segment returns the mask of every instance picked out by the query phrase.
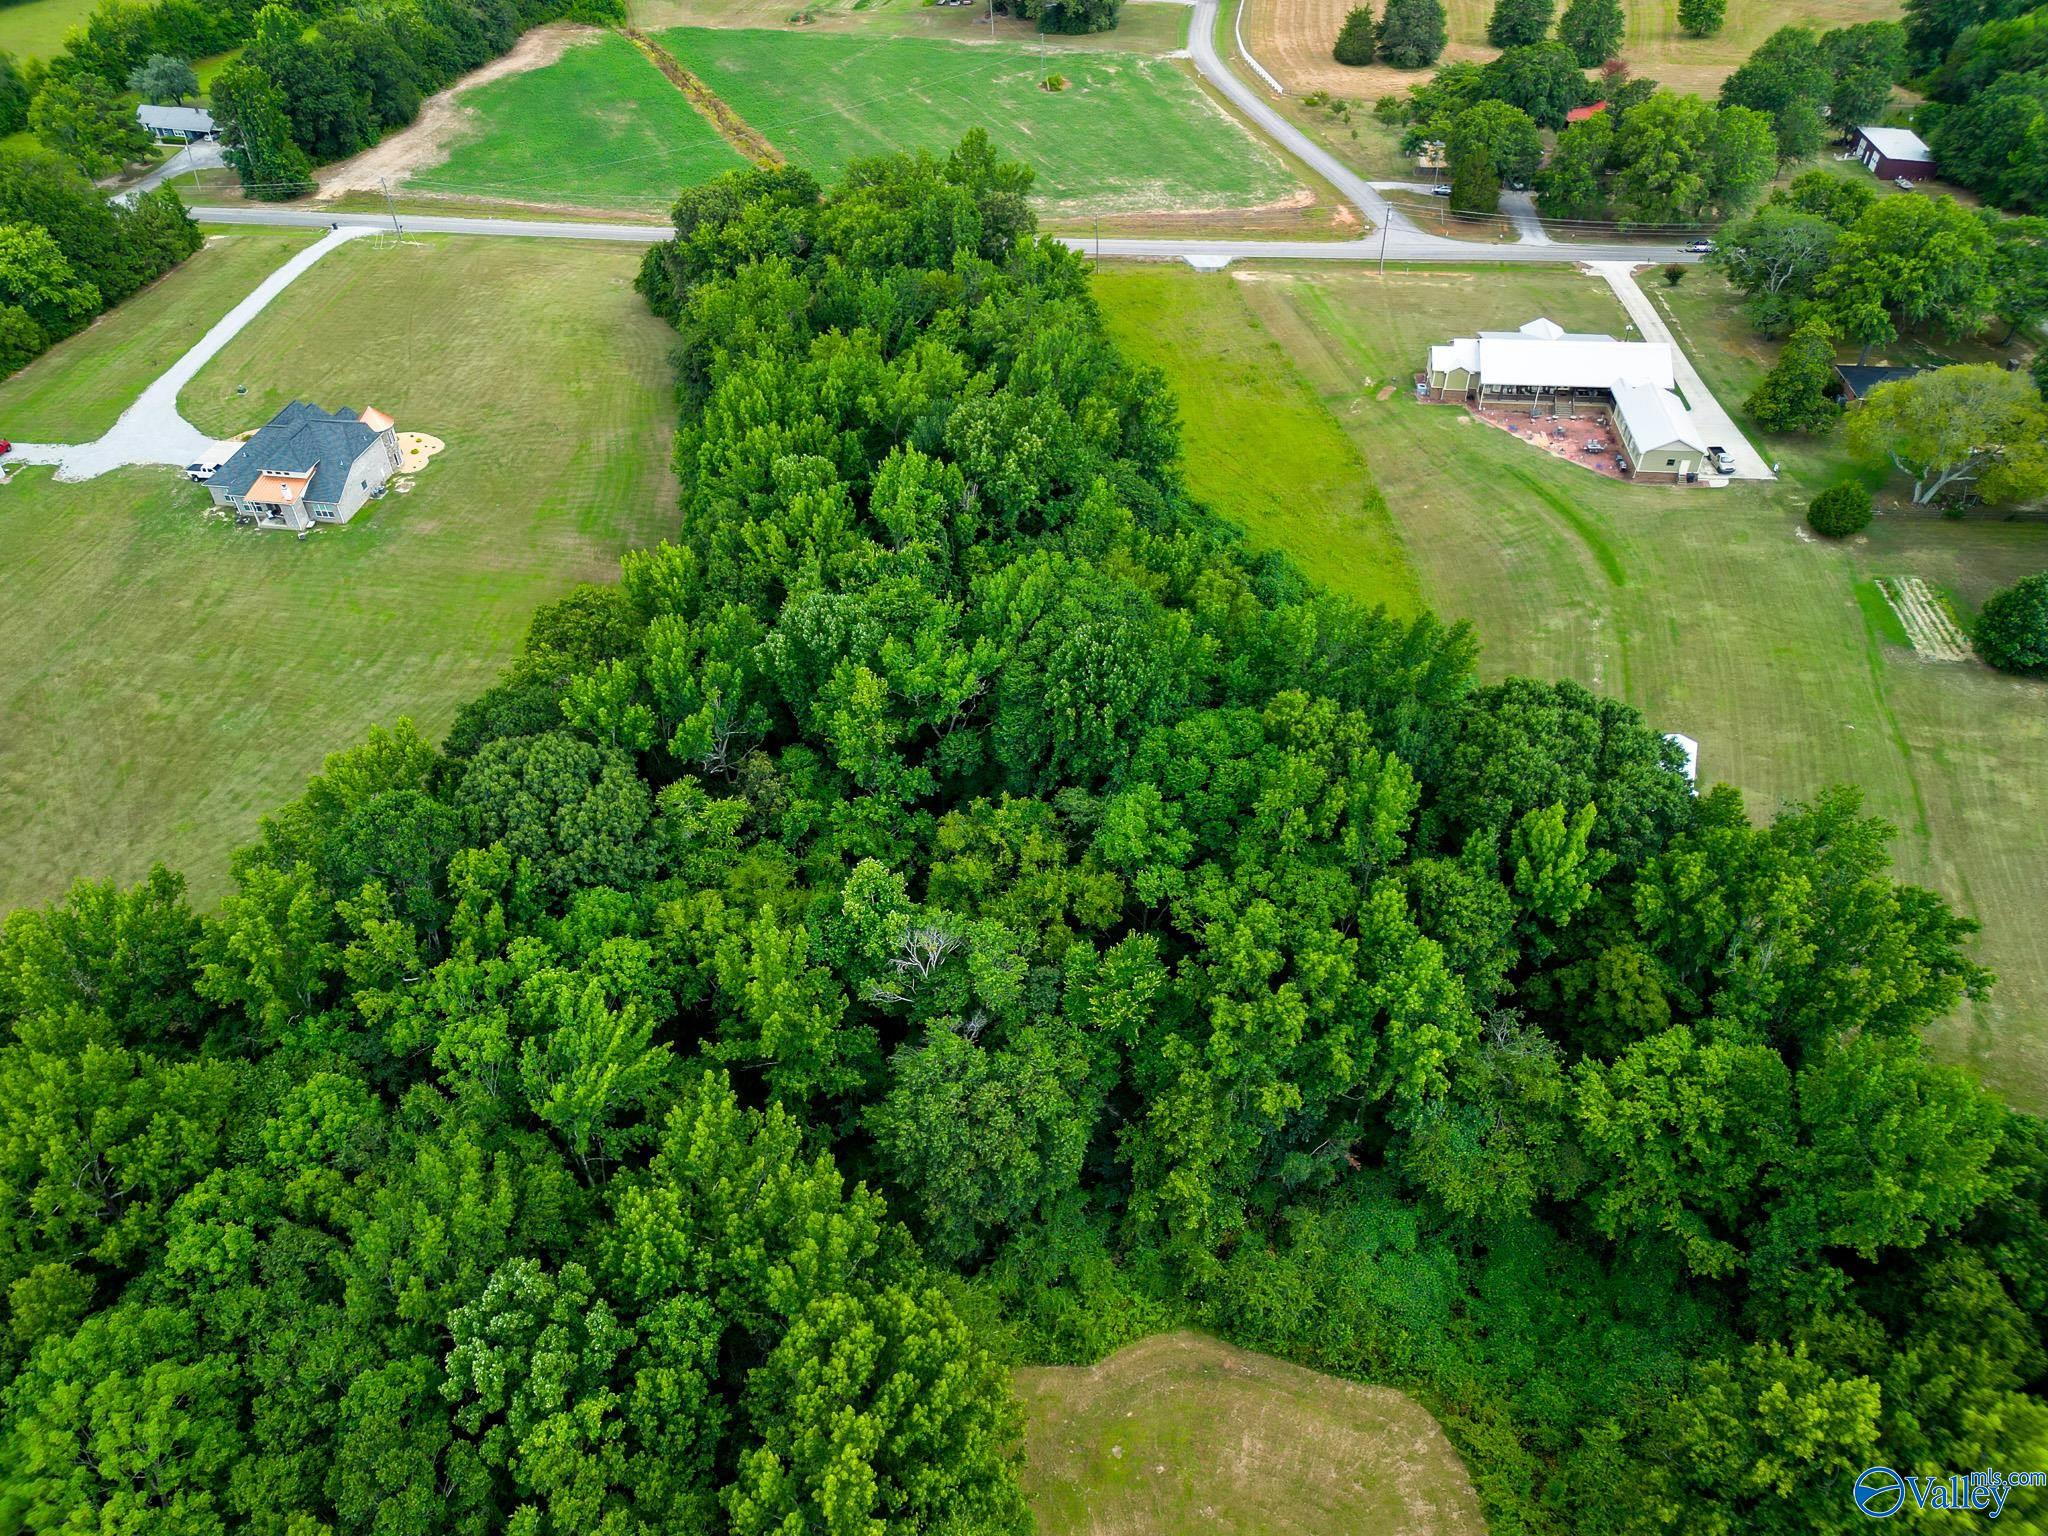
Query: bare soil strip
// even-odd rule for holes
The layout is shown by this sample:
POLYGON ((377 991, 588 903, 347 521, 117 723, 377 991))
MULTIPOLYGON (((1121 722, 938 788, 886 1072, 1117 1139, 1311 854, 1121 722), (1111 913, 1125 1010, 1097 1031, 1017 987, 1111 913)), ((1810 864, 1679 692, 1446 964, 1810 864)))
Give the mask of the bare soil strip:
POLYGON ((571 47, 593 42, 602 36, 605 29, 570 23, 557 23, 531 29, 508 52, 473 71, 426 100, 413 123, 358 154, 328 166, 318 174, 318 199, 328 199, 350 192, 376 192, 388 186, 394 188, 413 173, 443 163, 470 114, 458 99, 463 93, 494 80, 544 67, 559 60, 571 47))
POLYGON ((1969 643, 1943 600, 1918 577, 1879 578, 1878 586, 1902 624, 1916 653, 1937 661, 1960 662, 1968 660, 1972 654, 1969 643))
POLYGON ((628 26, 621 31, 685 96, 691 104, 741 156, 761 167, 785 164, 785 156, 763 135, 681 64, 674 56, 654 42, 638 29, 628 26))

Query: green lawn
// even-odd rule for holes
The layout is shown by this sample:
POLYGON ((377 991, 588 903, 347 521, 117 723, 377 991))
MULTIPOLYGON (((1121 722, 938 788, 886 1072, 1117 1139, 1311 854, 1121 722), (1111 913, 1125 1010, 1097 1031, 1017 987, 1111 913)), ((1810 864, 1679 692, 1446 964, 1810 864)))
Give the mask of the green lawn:
POLYGON ((1257 206, 1288 196, 1295 184, 1278 158, 1204 96, 1191 77, 1172 61, 1125 53, 1041 53, 1025 43, 972 46, 938 40, 684 27, 657 34, 659 41, 793 161, 830 178, 853 158, 905 149, 947 150, 971 127, 985 127, 999 153, 1024 160, 1039 173, 1035 192, 1049 212, 1069 215, 1257 206), (1056 72, 1068 82, 1059 93, 1042 89, 1040 82, 1056 72))
POLYGON ((60 50, 66 34, 73 28, 83 25, 97 0, 22 0, 18 3, 0 7, 0 52, 10 53, 19 61, 54 58, 60 50))
POLYGON ((543 68, 494 80, 460 98, 471 123, 444 163, 418 171, 406 180, 410 190, 626 210, 666 210, 679 189, 744 163, 670 81, 627 40, 613 33, 574 47, 543 68))
POLYGON ((1189 8, 1169 0, 1145 0, 1125 4, 1112 31, 1086 34, 1039 34, 1032 22, 1012 15, 991 16, 985 5, 942 6, 923 0, 814 0, 798 6, 789 0, 629 0, 630 23, 643 30, 693 26, 772 28, 817 32, 848 31, 870 36, 919 36, 975 42, 1010 41, 1049 51, 1115 51, 1165 53, 1186 47, 1189 8))
POLYGON ((1481 1536, 1486 1526, 1464 1466, 1429 1413, 1401 1393, 1341 1380, 1187 1332, 1143 1339, 1091 1368, 1035 1368, 1014 1373, 1026 1417, 1024 1482, 1041 1536, 1182 1536, 1194 1530, 1268 1536, 1363 1536, 1367 1533, 1415 1532, 1433 1536, 1481 1536))
POLYGON ((179 267, 0 384, 0 434, 22 441, 88 442, 105 432, 148 383, 186 351, 265 276, 318 236, 310 231, 263 231, 215 237, 179 267))
POLYGON ((206 495, 168 470, 130 470, 79 485, 58 485, 39 469, 1 490, 0 729, 0 909, 57 896, 77 876, 137 877, 158 856, 189 870, 202 896, 220 889, 226 856, 334 750, 402 714, 436 735, 509 659, 533 609, 580 580, 615 578, 620 551, 658 539, 673 523, 674 489, 668 470, 671 335, 630 289, 640 250, 595 244, 431 239, 388 249, 364 240, 330 255, 275 302, 186 392, 185 414, 213 431, 251 427, 293 395, 333 406, 375 403, 449 443, 407 495, 395 495, 306 540, 242 530, 204 513, 206 495))
POLYGON ((1290 550, 1307 573, 1331 588, 1406 614, 1423 607, 1417 576, 1392 518, 1356 449, 1287 356, 1239 306, 1186 303, 1188 284, 1181 270, 1160 266, 1105 269, 1096 281, 1113 337, 1140 356, 1171 350, 1188 477, 1198 494, 1245 528, 1254 547, 1290 550))
MULTIPOLYGON (((1225 275, 1158 274, 1178 295, 1150 296, 1119 329, 1129 344, 1198 393, 1206 387, 1197 336, 1226 329, 1283 348, 1363 457, 1392 511, 1427 602, 1476 626, 1486 675, 1569 676, 1635 703, 1657 725, 1701 740, 1703 777, 1740 785, 1760 814, 1836 781, 1863 785, 1871 808, 1901 827, 1897 858, 1906 875, 1932 883, 1987 925, 1981 955, 2003 978, 1995 997, 1936 1032, 1943 1054, 1975 1062, 1989 1081, 2027 1108, 2048 1107, 2048 939, 2033 911, 2048 880, 2048 690, 1975 667, 1924 663, 1902 647, 1870 584, 1877 575, 1920 574, 1969 603, 2026 570, 2048 565, 2048 526, 1884 516, 1861 545, 1829 546, 1802 538, 1800 512, 1813 489, 1850 465, 1838 443, 1766 445, 1792 472, 1780 484, 1715 490, 1626 486, 1559 462, 1449 406, 1416 405, 1406 385, 1432 342, 1546 315, 1571 329, 1620 329, 1621 310, 1602 284, 1563 270, 1347 272, 1240 269, 1225 275)), ((1705 327, 1713 296, 1688 280, 1677 302, 1698 304, 1695 359, 1731 406, 1739 400, 1744 355, 1721 329, 1705 327)), ((1324 529, 1295 550, 1308 563, 1382 560, 1386 541, 1324 529)), ((1236 490, 1227 471, 1191 455, 1193 485, 1227 511, 1236 490)), ((1113 314, 1125 311, 1126 278, 1105 273, 1099 290, 1113 314)))

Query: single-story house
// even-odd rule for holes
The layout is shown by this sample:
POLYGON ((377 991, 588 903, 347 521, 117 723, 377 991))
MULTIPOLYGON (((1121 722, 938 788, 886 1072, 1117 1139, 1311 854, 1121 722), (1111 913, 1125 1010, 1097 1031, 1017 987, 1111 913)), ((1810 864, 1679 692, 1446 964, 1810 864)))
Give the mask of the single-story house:
POLYGON ((196 141, 218 139, 219 131, 209 111, 196 107, 143 104, 136 109, 137 120, 159 142, 190 143, 196 141))
POLYGON ((1697 476, 1705 465, 1708 446, 1676 391, 1672 351, 1668 342, 1625 342, 1600 333, 1571 333, 1541 317, 1512 332, 1484 332, 1429 349, 1428 386, 1435 399, 1459 397, 1478 405, 1537 408, 1590 404, 1608 409, 1633 474, 1637 479, 1673 482, 1697 476))
POLYGON ((1921 180, 1934 177, 1937 168, 1932 150, 1911 130, 1900 128, 1867 126, 1856 129, 1852 137, 1851 154, 1881 179, 1921 180))
POLYGON ((1571 109, 1566 113, 1566 124, 1582 122, 1607 109, 1608 103, 1604 100, 1571 109))
POLYGON ((1922 366, 1838 365, 1834 370, 1840 381, 1842 398, 1847 403, 1857 403, 1866 398, 1871 390, 1883 384, 1911 378, 1925 371, 1922 366))
POLYGON ((206 480, 215 505, 233 508, 238 517, 268 528, 287 528, 303 532, 317 524, 345 524, 385 483, 401 462, 393 418, 377 409, 328 411, 296 400, 280 411, 206 480))

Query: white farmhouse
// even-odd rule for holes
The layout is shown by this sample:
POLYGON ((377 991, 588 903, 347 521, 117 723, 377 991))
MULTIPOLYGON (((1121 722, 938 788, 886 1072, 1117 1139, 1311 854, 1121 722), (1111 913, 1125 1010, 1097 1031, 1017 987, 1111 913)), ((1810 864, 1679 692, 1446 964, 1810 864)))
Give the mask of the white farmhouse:
POLYGON ((215 505, 233 508, 238 517, 265 528, 287 528, 302 532, 318 524, 345 524, 386 481, 401 463, 393 418, 377 409, 328 411, 296 400, 285 407, 206 480, 215 505))
POLYGON ((1607 408, 1636 479, 1674 482, 1700 474, 1709 448, 1676 389, 1672 351, 1668 342, 1621 341, 1602 333, 1572 333, 1541 317, 1513 331, 1484 332, 1429 349, 1428 386, 1436 399, 1461 397, 1477 405, 1537 410, 1584 404, 1607 408))

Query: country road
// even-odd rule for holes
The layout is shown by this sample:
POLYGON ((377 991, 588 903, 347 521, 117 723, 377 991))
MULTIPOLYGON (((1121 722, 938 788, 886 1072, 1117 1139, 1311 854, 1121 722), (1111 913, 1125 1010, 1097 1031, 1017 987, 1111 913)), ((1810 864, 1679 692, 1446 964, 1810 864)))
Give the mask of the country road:
MULTIPOLYGON (((1492 244, 1434 235, 1415 226, 1364 180, 1306 135, 1235 74, 1214 45, 1220 0, 1197 0, 1191 8, 1189 51, 1198 71, 1246 118, 1353 204, 1376 229, 1372 235, 1353 241, 1203 238, 1065 237, 1065 243, 1083 253, 1106 258, 1182 260, 1202 268, 1220 268, 1241 260, 1497 264, 1502 263, 1693 262, 1699 259, 1669 242, 1561 243, 1530 238, 1526 229, 1537 221, 1516 219, 1526 233, 1519 244, 1492 244)), ((668 239, 673 231, 662 225, 399 213, 405 231, 645 243, 668 239)), ((193 216, 211 223, 320 228, 328 225, 390 227, 389 215, 283 208, 194 206, 193 216)))

